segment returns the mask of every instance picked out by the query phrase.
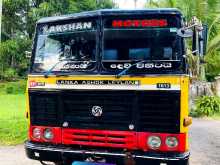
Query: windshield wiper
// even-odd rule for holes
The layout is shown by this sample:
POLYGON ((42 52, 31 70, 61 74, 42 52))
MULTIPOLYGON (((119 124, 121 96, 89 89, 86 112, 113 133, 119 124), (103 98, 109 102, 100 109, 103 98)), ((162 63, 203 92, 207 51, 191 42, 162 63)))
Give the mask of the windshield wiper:
MULTIPOLYGON (((49 69, 45 72, 44 77, 47 78, 48 78, 48 77, 52 72, 56 66, 60 64, 60 63, 65 61, 69 62, 70 61, 71 62, 74 60, 70 59, 65 59, 60 61, 59 61, 56 63, 49 69)), ((59 76, 69 76, 69 74, 56 74, 57 78, 59 76)), ((84 62, 85 64, 86 61, 73 61, 75 62, 84 62)), ((92 61, 87 61, 88 63, 88 64, 92 61)))
POLYGON ((140 60, 142 61, 139 61, 131 65, 127 68, 123 70, 115 76, 117 77, 115 78, 119 78, 123 75, 126 74, 127 70, 128 71, 134 66, 142 63, 146 61, 140 60))
POLYGON ((52 72, 56 66, 65 61, 69 61, 69 59, 67 59, 59 61, 53 65, 50 69, 48 69, 44 75, 45 78, 49 78, 48 77, 52 72))

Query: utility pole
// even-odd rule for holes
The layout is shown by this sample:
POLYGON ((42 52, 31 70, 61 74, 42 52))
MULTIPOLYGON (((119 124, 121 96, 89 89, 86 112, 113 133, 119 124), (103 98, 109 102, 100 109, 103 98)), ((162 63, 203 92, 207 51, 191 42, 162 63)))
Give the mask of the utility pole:
POLYGON ((2 25, 1 27, 2 23, 2 0, 0 0, 0 44, 1 42, 1 34, 2 30, 1 32, 2 25))

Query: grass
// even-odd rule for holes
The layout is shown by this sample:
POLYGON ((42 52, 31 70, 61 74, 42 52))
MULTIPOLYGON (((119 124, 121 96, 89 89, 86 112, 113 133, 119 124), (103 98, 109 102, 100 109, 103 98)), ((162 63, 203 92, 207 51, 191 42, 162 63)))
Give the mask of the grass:
POLYGON ((196 118, 201 118, 215 120, 220 120, 220 112, 218 113, 214 113, 213 115, 207 116, 203 115, 205 116, 199 116, 198 113, 195 112, 195 110, 191 110, 190 112, 190 116, 196 118))
POLYGON ((25 117, 25 100, 24 89, 21 89, 22 84, 24 80, 22 80, 22 81, 6 83, 1 83, 0 86, 0 145, 13 145, 22 143, 27 137, 27 121, 25 117), (6 89, 9 87, 12 88, 12 94, 5 94, 7 93, 6 89))
POLYGON ((216 113, 218 114, 215 114, 211 116, 201 116, 203 117, 199 116, 201 117, 195 116, 192 117, 197 118, 208 120, 219 120, 220 122, 220 113, 216 113))
POLYGON ((8 82, 0 83, 0 95, 9 94, 23 94, 25 92, 26 84, 26 80, 22 79, 21 80, 12 82, 8 82))
POLYGON ((208 117, 208 118, 216 120, 220 120, 220 113, 217 113, 212 116, 208 117))

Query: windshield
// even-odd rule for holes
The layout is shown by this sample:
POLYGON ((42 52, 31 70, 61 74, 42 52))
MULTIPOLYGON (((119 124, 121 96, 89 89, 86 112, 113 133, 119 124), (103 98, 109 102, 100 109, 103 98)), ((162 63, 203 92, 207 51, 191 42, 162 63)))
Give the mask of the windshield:
POLYGON ((143 30, 135 29, 129 30, 105 30, 105 44, 103 61, 108 61, 108 60, 112 61, 117 60, 127 61, 132 60, 180 60, 181 50, 181 40, 176 34, 176 29, 171 29, 161 29, 143 30))
POLYGON ((104 45, 102 59, 102 65, 105 71, 111 71, 119 73, 123 70, 129 68, 128 72, 129 71, 135 73, 147 73, 151 72, 154 73, 171 72, 175 70, 180 70, 182 62, 183 57, 182 57, 184 49, 183 48, 183 42, 182 38, 177 35, 178 26, 175 20, 159 19, 148 19, 140 19, 117 20, 111 19, 106 21, 106 26, 104 30, 104 45))
POLYGON ((182 27, 181 22, 181 18, 175 15, 159 15, 128 16, 111 16, 100 18, 85 18, 74 20, 70 20, 51 22, 43 24, 38 24, 36 36, 34 44, 34 52, 31 67, 31 73, 37 73, 47 75, 54 74, 58 75, 71 74, 99 74, 116 75, 121 73, 132 74, 149 74, 154 73, 158 74, 175 73, 184 73, 185 63, 183 56, 184 52, 184 43, 182 38, 177 35, 177 30, 182 27), (121 72, 126 69, 128 70, 125 72, 121 72))
POLYGON ((34 62, 32 69, 35 72, 48 72, 50 69, 52 73, 53 72, 88 71, 94 69, 96 65, 96 30, 92 29, 88 29, 83 30, 83 25, 81 22, 81 29, 79 25, 79 30, 76 29, 77 24, 59 25, 52 27, 48 27, 45 34, 45 27, 39 29, 44 29, 44 31, 39 31, 38 34, 34 62))
MULTIPOLYGON (((169 29, 163 29, 141 30, 137 29, 127 30, 106 30, 104 40, 105 44, 104 45, 104 52, 102 61, 105 69, 110 70, 116 70, 125 69, 131 65, 135 62, 140 61, 153 62, 158 64, 158 68, 163 68, 168 69, 170 65, 181 60, 182 51, 181 42, 181 38, 176 35, 176 28, 172 29, 168 28, 169 29)), ((147 68, 148 66, 150 70, 150 65, 155 65, 153 64, 147 63, 147 67, 145 63, 141 63, 136 66, 140 69, 147 68)), ((152 67, 153 70, 157 69, 157 67, 152 67)))

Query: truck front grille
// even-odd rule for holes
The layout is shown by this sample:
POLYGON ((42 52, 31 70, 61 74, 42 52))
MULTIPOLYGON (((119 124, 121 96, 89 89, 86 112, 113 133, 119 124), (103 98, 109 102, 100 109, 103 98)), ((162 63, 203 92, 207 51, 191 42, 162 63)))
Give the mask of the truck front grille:
POLYGON ((129 148, 131 149, 135 147, 136 145, 136 140, 135 142, 136 134, 137 133, 122 131, 100 131, 90 130, 70 129, 63 129, 62 135, 62 140, 63 144, 81 145, 96 146, 103 147, 103 146, 107 147, 122 148, 129 148))
POLYGON ((177 132, 179 128, 180 114, 180 92, 173 92, 169 91, 165 92, 164 91, 158 92, 152 91, 154 92, 147 92, 149 93, 141 92, 140 91, 138 102, 137 104, 139 112, 139 131, 161 132, 169 132, 173 133, 177 132))
POLYGON ((57 126, 59 123, 60 117, 61 117, 59 112, 58 114, 59 109, 58 106, 58 97, 56 93, 36 92, 30 92, 30 97, 29 95, 30 103, 30 111, 31 121, 32 125, 52 126, 57 126))
POLYGON ((180 91, 100 91, 93 91, 89 90, 85 91, 77 90, 78 91, 65 90, 67 91, 47 92, 30 91, 31 125, 54 126, 62 127, 63 123, 68 123, 68 128, 104 130, 110 130, 129 131, 129 130, 141 132, 157 132, 178 133, 180 125, 180 91), (100 117, 95 117, 92 113, 92 109, 94 106, 98 106, 102 108, 103 112, 100 117), (135 129, 131 129, 132 124, 135 129))

